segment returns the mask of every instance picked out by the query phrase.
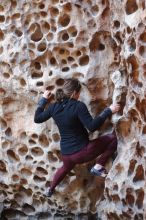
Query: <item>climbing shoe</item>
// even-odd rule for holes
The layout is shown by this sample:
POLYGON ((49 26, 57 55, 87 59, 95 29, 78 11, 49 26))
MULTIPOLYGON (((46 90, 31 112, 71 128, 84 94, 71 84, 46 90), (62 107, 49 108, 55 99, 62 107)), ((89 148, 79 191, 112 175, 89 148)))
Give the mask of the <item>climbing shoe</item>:
POLYGON ((50 188, 48 192, 46 195, 46 197, 50 198, 53 194, 53 192, 50 188))
POLYGON ((93 175, 97 176, 106 177, 107 176, 107 172, 105 168, 103 166, 99 165, 99 168, 94 169, 96 168, 92 167, 90 171, 93 175))
POLYGON ((50 188, 49 191, 44 193, 43 196, 49 198, 53 195, 54 191, 53 192, 50 188))

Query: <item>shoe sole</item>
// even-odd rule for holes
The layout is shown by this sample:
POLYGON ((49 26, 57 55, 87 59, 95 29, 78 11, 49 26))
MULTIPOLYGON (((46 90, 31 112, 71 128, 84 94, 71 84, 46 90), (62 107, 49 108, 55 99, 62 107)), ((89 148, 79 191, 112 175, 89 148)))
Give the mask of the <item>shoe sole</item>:
POLYGON ((108 175, 106 174, 102 175, 99 171, 95 171, 91 169, 90 172, 91 173, 96 176, 102 177, 104 178, 108 175))

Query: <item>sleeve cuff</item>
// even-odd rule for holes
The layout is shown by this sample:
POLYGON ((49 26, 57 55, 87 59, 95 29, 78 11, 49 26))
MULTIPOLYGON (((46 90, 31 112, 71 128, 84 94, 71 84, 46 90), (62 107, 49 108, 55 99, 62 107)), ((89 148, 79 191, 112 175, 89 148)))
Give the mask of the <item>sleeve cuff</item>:
POLYGON ((39 100, 38 105, 38 107, 46 108, 45 107, 48 102, 49 101, 45 98, 43 97, 39 100))
POLYGON ((112 114, 112 112, 110 108, 108 106, 104 111, 107 115, 109 118, 112 114))

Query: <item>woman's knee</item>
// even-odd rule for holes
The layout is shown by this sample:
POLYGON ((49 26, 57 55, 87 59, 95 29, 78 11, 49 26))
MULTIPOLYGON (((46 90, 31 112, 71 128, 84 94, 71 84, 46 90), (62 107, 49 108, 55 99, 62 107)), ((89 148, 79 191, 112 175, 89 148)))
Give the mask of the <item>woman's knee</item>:
POLYGON ((118 150, 117 149, 118 141, 116 136, 115 136, 112 138, 112 142, 111 142, 113 146, 114 151, 118 150))
POLYGON ((63 166, 62 165, 63 169, 64 169, 68 171, 70 171, 72 168, 73 170, 73 168, 75 165, 73 161, 72 162, 68 156, 62 156, 63 166))
POLYGON ((64 166, 64 165, 58 169, 55 175, 60 176, 64 176, 68 173, 69 173, 72 168, 73 167, 64 166))
POLYGON ((118 139, 117 141, 117 136, 113 136, 112 140, 117 143, 118 139))
POLYGON ((70 163, 65 164, 67 163, 63 164, 62 169, 66 172, 68 172, 73 169, 75 165, 72 163, 68 164, 70 163))
POLYGON ((110 133, 111 142, 116 142, 117 144, 117 137, 116 133, 112 133, 111 135, 110 133))

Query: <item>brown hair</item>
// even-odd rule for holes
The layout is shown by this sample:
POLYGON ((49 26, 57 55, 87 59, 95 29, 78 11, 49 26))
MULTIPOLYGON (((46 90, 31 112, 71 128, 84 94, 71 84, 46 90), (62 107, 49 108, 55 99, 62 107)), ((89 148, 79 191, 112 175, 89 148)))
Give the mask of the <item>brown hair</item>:
POLYGON ((79 92, 81 89, 81 85, 79 81, 77 80, 79 79, 75 79, 71 78, 70 79, 66 79, 64 84, 62 88, 57 89, 56 93, 55 97, 56 95, 56 100, 60 102, 61 100, 62 102, 64 98, 70 98, 73 94, 74 90, 75 92, 79 92))

